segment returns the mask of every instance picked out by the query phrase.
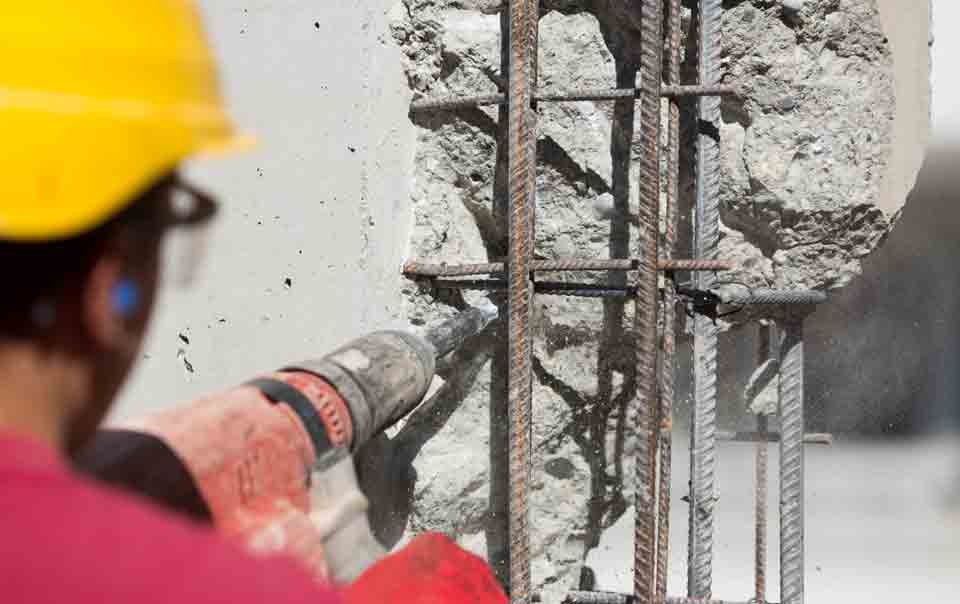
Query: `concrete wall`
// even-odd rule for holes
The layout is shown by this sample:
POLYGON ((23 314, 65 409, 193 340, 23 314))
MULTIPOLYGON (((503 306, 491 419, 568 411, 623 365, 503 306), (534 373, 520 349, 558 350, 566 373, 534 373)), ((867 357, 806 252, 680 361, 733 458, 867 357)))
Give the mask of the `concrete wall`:
MULTIPOLYGON (((242 381, 289 361, 320 354, 362 331, 403 323, 398 266, 407 248, 412 219, 409 204, 413 170, 414 130, 407 116, 408 90, 403 79, 400 54, 389 34, 390 10, 401 10, 396 0, 372 0, 318 4, 294 0, 253 1, 201 0, 221 63, 227 95, 239 123, 260 138, 260 148, 248 156, 189 166, 190 177, 219 194, 224 212, 208 238, 207 255, 189 289, 165 285, 140 365, 122 395, 118 415, 152 410, 242 381)), ((893 166, 882 186, 886 207, 895 208, 914 182, 928 134, 927 41, 930 15, 926 1, 878 0, 897 66, 896 94, 899 111, 894 127, 893 166)), ((875 350, 831 344, 842 339, 856 340, 855 328, 838 334, 832 321, 849 322, 853 294, 844 294, 818 318, 813 331, 823 334, 818 353, 825 359, 810 381, 824 417, 857 417, 843 424, 861 427, 889 414, 859 411, 868 395, 839 395, 835 384, 854 382, 832 359, 852 354, 874 357, 875 350)), ((935 50, 948 57, 953 39, 944 29, 935 50)), ((883 404, 902 414, 903 396, 883 404)), ((949 0, 938 0, 937 10, 956 10, 949 0)), ((953 106, 941 99, 940 108, 953 106)))
POLYGON ((257 152, 240 158, 192 165, 189 172, 195 181, 217 193, 224 211, 209 238, 207 256, 189 290, 166 285, 140 364, 119 405, 119 415, 153 409, 244 380, 298 358, 316 355, 363 331, 399 321, 399 267, 410 229, 409 194, 414 132, 407 116, 408 97, 399 54, 387 29, 393 0, 306 2, 299 0, 202 0, 209 29, 222 62, 226 91, 238 122, 261 140, 257 152))
POLYGON ((890 168, 883 181, 878 206, 889 213, 903 206, 903 201, 913 188, 924 157, 930 134, 931 89, 930 84, 931 62, 929 43, 931 39, 931 2, 922 0, 877 0, 884 31, 890 42, 895 68, 895 90, 897 113, 892 134, 890 168))

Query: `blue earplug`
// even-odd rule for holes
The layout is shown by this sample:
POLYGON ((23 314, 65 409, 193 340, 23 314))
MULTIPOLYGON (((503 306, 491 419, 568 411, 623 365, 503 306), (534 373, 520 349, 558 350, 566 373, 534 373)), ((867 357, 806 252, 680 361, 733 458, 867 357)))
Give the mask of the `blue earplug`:
POLYGON ((139 305, 139 287, 131 279, 122 279, 115 284, 111 292, 111 303, 114 311, 124 317, 128 317, 134 313, 139 305))

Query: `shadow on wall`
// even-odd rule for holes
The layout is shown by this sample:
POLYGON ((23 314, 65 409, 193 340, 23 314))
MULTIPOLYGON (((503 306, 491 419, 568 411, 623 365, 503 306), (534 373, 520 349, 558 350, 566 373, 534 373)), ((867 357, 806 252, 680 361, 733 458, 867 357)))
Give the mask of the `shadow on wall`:
POLYGON ((846 288, 831 295, 831 301, 818 310, 807 323, 807 374, 808 428, 840 432, 879 433, 908 433, 960 428, 960 325, 957 314, 960 307, 960 173, 960 144, 931 147, 915 188, 886 244, 864 263, 863 275, 846 288))

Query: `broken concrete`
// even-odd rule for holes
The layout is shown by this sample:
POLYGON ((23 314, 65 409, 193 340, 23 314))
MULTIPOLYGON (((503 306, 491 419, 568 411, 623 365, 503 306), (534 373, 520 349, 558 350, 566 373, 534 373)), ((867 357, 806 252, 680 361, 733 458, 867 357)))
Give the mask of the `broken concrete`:
MULTIPOLYGON (((891 142, 906 123, 927 120, 928 88, 920 85, 899 113, 896 94, 918 82, 913 73, 898 73, 898 64, 916 66, 915 49, 894 46, 874 0, 787 2, 755 0, 725 3, 723 81, 741 86, 742 94, 723 103, 722 255, 741 265, 729 278, 752 285, 829 289, 843 286, 859 273, 862 260, 880 245, 893 226, 917 170, 916 148, 908 161, 891 153, 891 142)), ((623 339, 630 311, 612 302, 539 297, 535 309, 533 534, 534 582, 552 596, 576 585, 590 587, 592 572, 581 567, 586 553, 628 507, 631 442, 624 434, 625 406, 633 387, 633 361, 623 339)), ((505 234, 498 219, 497 107, 411 115, 418 128, 413 202, 415 221, 409 257, 434 262, 479 261, 503 257, 505 234)), ((460 407, 444 415, 445 423, 419 450, 409 516, 401 519, 408 533, 429 529, 445 530, 504 570, 504 472, 488 449, 502 450, 505 417, 497 399, 503 376, 480 361, 460 407)), ((610 103, 543 104, 539 110, 536 250, 541 257, 606 257, 617 243, 611 237, 611 220, 624 213, 612 196, 616 163, 610 155, 613 109, 610 103)), ((404 54, 408 84, 417 96, 493 94, 501 85, 498 1, 406 0, 392 31, 404 54)), ((618 13, 619 2, 545 2, 540 25, 540 86, 550 88, 614 87, 618 71, 637 59, 637 15, 618 13)), ((412 284, 405 289, 411 323, 424 325, 483 294, 429 291, 412 284)), ((753 353, 747 345, 746 375, 733 379, 737 414, 741 414, 744 388, 752 370, 753 353)), ((470 353, 475 360, 496 356, 494 339, 470 353)), ((636 181, 632 181, 630 203, 635 205, 636 181)), ((681 191, 689 208, 692 191, 681 191)))

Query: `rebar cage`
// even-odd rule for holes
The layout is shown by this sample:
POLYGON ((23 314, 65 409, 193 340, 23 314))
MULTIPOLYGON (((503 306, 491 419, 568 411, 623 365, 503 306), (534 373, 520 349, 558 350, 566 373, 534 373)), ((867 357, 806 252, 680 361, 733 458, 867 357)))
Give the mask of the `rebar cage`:
MULTIPOLYGON (((619 74, 616 88, 605 90, 537 90, 538 0, 510 0, 501 6, 506 88, 496 95, 416 99, 410 112, 445 111, 498 104, 508 120, 498 142, 507 154, 506 226, 508 234, 507 256, 500 262, 448 265, 410 261, 402 269, 407 276, 437 287, 506 291, 503 303, 507 325, 509 448, 504 452, 509 470, 509 591, 512 603, 525 604, 540 599, 531 589, 529 492, 532 444, 532 299, 535 294, 627 298, 635 304, 633 336, 637 362, 637 391, 629 415, 637 442, 636 453, 633 594, 571 591, 564 601, 601 604, 695 604, 713 602, 712 575, 717 440, 755 442, 755 591, 749 602, 766 602, 767 443, 779 442, 780 590, 783 604, 803 604, 803 444, 830 442, 830 436, 804 434, 803 393, 803 319, 825 296, 821 292, 756 290, 732 295, 715 290, 716 272, 734 267, 718 258, 720 170, 719 157, 720 96, 737 92, 733 86, 720 82, 722 0, 697 0, 693 9, 693 32, 686 42, 697 47, 697 82, 680 82, 681 0, 637 0, 627 3, 640 13, 640 62, 619 74), (613 101, 627 126, 612 136, 615 160, 629 165, 635 113, 639 113, 638 238, 631 258, 538 260, 533 259, 537 124, 537 103, 583 101, 613 101), (765 310, 758 362, 773 358, 779 367, 779 435, 768 430, 766 415, 757 415, 756 432, 718 432, 717 427, 717 317, 698 313, 694 319, 694 396, 691 425, 687 596, 667 596, 676 308, 675 273, 690 271, 697 290, 718 303, 761 306, 765 310), (693 259, 672 258, 677 242, 681 98, 695 99, 696 136, 693 259), (611 277, 603 284, 542 281, 537 276, 547 271, 606 271, 611 277), (661 208, 661 166, 666 165, 666 194, 661 208), (666 125, 660 124, 663 101, 668 103, 666 125), (455 278, 489 274, 485 280, 455 278), (666 138, 666 157, 662 157, 661 135, 666 138), (664 273, 666 286, 659 287, 659 274, 664 273)), ((629 180, 618 184, 622 195, 629 195, 629 180)))

